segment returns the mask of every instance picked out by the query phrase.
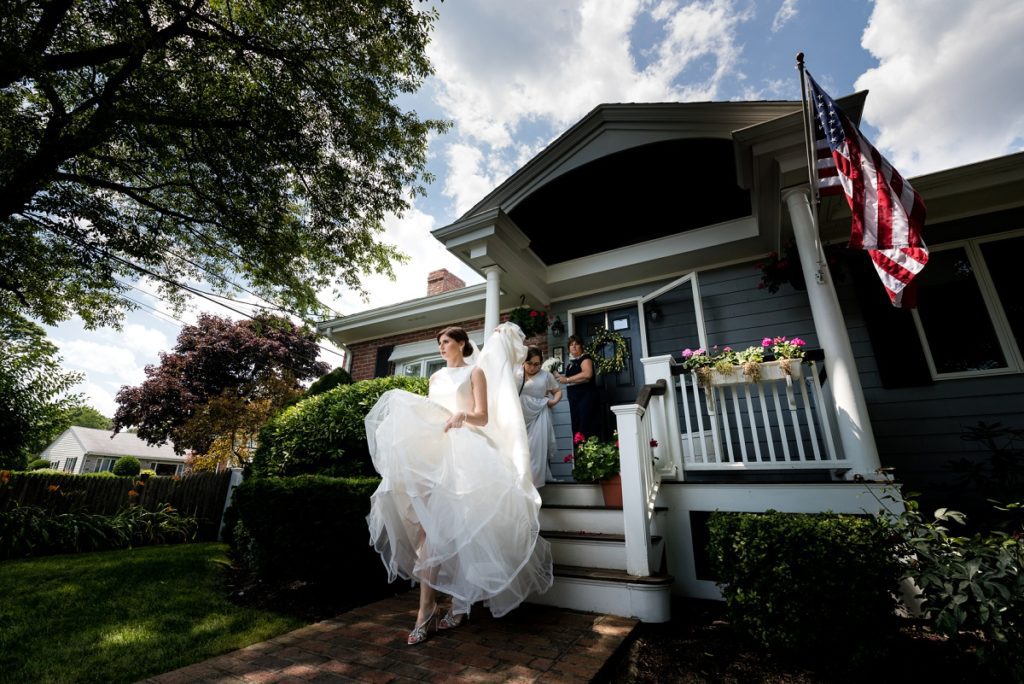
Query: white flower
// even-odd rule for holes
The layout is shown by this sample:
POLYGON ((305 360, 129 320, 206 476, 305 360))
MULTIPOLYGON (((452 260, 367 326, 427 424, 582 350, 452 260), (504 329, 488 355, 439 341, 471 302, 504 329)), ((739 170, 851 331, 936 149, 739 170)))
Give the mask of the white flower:
POLYGON ((549 372, 560 371, 561 367, 561 362, 557 357, 552 357, 545 360, 542 364, 542 369, 549 372))

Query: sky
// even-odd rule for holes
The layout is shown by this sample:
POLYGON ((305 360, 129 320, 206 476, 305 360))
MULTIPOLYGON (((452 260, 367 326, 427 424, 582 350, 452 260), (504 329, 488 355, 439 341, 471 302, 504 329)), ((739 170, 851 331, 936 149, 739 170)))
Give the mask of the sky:
MULTIPOLYGON (((365 301, 351 292, 321 292, 321 300, 346 315, 426 295, 427 273, 444 267, 472 285, 484 279, 444 250, 429 232, 452 222, 596 106, 603 103, 761 100, 797 100, 800 96, 795 54, 804 51, 808 69, 832 97, 868 90, 861 130, 905 177, 912 177, 1024 150, 1024 90, 1018 86, 1024 68, 1024 3, 1019 0, 874 0, 515 0, 437 0, 421 5, 439 12, 428 54, 436 71, 417 94, 401 98, 402 107, 451 122, 451 130, 430 140, 428 169, 437 178, 406 214, 389 218, 382 240, 399 246, 411 259, 394 281, 374 275, 363 282, 371 297, 365 301)), ((149 307, 127 314, 123 330, 86 331, 77 318, 47 330, 61 351, 65 368, 86 374, 78 389, 93 407, 112 417, 118 388, 145 380, 144 367, 171 349, 183 323, 193 323, 201 310, 238 319, 238 314, 201 300, 175 321, 167 315, 168 305, 147 294, 156 288, 142 281, 130 296, 149 307)), ((325 350, 320 357, 335 367, 342 362, 336 352, 325 350)))

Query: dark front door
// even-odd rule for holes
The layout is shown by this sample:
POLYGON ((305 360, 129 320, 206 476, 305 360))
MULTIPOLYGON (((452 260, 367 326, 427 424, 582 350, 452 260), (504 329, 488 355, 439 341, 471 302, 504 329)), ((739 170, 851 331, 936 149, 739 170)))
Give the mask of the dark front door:
MULTIPOLYGON (((574 328, 577 334, 582 336, 586 344, 590 345, 598 329, 604 327, 621 335, 626 342, 627 354, 624 368, 618 372, 598 375, 598 384, 602 394, 602 411, 605 418, 605 437, 609 439, 615 427, 615 419, 609 408, 613 405, 634 403, 643 384, 642 367, 639 357, 641 353, 641 340, 637 307, 632 305, 576 317, 574 328)), ((609 344, 597 351, 596 356, 612 357, 614 353, 613 346, 609 344)))

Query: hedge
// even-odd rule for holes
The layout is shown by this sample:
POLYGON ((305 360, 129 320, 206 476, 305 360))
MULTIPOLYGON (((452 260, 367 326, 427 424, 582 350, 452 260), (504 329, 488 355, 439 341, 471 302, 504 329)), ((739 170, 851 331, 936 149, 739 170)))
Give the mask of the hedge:
POLYGON ((339 477, 375 475, 366 441, 364 422, 365 416, 384 392, 391 389, 402 389, 423 395, 428 391, 428 379, 393 376, 343 385, 306 399, 280 412, 261 430, 257 449, 251 467, 251 474, 258 477, 317 474, 339 477))

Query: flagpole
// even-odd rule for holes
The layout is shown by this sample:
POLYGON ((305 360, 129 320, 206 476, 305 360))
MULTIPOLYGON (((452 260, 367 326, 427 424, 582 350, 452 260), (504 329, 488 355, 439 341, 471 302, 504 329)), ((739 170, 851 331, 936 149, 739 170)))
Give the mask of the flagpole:
POLYGON ((816 250, 816 258, 818 266, 815 279, 820 283, 824 279, 822 266, 825 261, 823 246, 820 236, 819 221, 820 197, 817 174, 817 153, 814 138, 814 131, 812 115, 808 105, 804 58, 804 53, 800 52, 796 54, 797 67, 800 77, 802 105, 802 114, 809 181, 812 201, 811 214, 816 250))
POLYGON ((798 70, 800 78, 805 146, 808 163, 808 169, 810 185, 813 194, 815 209, 820 205, 820 201, 816 173, 816 150, 813 135, 813 125, 807 99, 807 93, 804 58, 804 52, 799 52, 796 56, 798 70))

